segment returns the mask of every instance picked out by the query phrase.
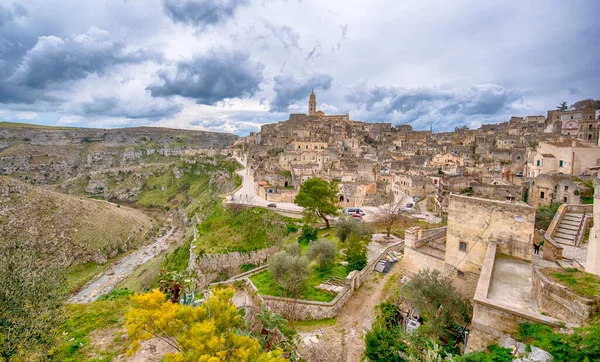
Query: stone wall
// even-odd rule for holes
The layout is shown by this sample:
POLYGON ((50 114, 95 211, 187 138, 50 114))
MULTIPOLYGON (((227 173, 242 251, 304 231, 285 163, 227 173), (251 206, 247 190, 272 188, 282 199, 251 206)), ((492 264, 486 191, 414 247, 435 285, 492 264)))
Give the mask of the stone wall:
POLYGON ((419 273, 419 271, 427 269, 433 270, 437 270, 444 273, 445 268, 445 264, 444 259, 441 259, 432 255, 429 255, 416 249, 406 247, 404 251, 404 257, 402 261, 402 264, 404 275, 410 278, 419 273))
POLYGON ((452 195, 450 201, 448 209, 448 223, 445 262, 463 272, 470 272, 479 273, 488 244, 492 242, 497 244, 498 252, 523 260, 530 261, 532 254, 532 245, 535 217, 535 209, 523 203, 515 202, 506 202, 456 195, 452 195), (461 243, 466 243, 465 248, 461 249, 461 243))
POLYGON ((221 277, 229 277, 241 273, 241 265, 248 264, 260 265, 265 263, 268 257, 278 250, 275 246, 269 248, 248 252, 233 252, 225 254, 206 254, 200 257, 196 256, 192 248, 190 255, 188 270, 195 272, 197 275, 197 281, 199 288, 203 288, 221 277))
POLYGON ((532 294, 537 304, 541 311, 553 317, 580 324, 586 322, 590 316, 600 309, 600 297, 596 301, 579 296, 570 291, 564 286, 552 281, 548 278, 535 266, 532 274, 532 294))

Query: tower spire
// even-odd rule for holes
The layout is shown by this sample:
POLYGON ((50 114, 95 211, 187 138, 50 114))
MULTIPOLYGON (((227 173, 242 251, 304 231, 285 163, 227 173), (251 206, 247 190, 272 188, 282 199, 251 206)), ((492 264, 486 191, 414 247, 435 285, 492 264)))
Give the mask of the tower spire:
POLYGON ((309 97, 309 102, 308 115, 311 116, 315 116, 316 114, 316 96, 313 89, 309 97))

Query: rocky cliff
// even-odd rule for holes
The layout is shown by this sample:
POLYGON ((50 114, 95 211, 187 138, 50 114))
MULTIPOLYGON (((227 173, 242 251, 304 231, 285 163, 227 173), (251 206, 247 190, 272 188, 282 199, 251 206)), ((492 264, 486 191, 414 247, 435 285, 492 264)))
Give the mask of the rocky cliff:
POLYGON ((55 184, 74 177, 105 169, 134 166, 141 164, 171 162, 179 156, 199 154, 214 155, 234 143, 238 136, 231 134, 149 127, 110 129, 96 129, 49 127, 2 122, 0 126, 0 175, 9 175, 22 178, 33 184, 55 184))

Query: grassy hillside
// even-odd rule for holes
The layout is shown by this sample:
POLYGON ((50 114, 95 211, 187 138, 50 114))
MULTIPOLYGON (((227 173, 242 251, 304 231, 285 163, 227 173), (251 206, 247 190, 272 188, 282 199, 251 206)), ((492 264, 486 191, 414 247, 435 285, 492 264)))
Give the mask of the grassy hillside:
POLYGON ((13 240, 21 240, 39 247, 47 255, 72 268, 92 262, 101 264, 123 252, 137 247, 146 241, 153 238, 157 228, 157 222, 141 211, 101 201, 66 195, 26 184, 15 179, 0 177, 0 243, 7 243, 13 240))

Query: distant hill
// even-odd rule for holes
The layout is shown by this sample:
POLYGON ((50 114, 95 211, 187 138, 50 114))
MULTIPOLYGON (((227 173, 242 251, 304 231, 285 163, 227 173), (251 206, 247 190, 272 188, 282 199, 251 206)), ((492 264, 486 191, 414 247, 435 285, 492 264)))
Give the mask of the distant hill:
POLYGON ((76 265, 90 262, 103 263, 120 253, 137 247, 147 241, 152 240, 157 232, 158 223, 141 211, 97 200, 61 194, 47 189, 29 185, 21 181, 5 177, 0 177, 0 245, 18 239, 35 246, 47 254, 47 257, 55 259, 65 266, 76 265))
POLYGON ((233 144, 239 137, 233 134, 151 127, 144 127, 109 129, 97 129, 41 126, 17 123, 0 122, 0 175, 8 175, 20 178, 34 184, 55 184, 71 178, 106 169, 135 166, 141 164, 173 162, 180 156, 201 153, 214 153, 233 144))

